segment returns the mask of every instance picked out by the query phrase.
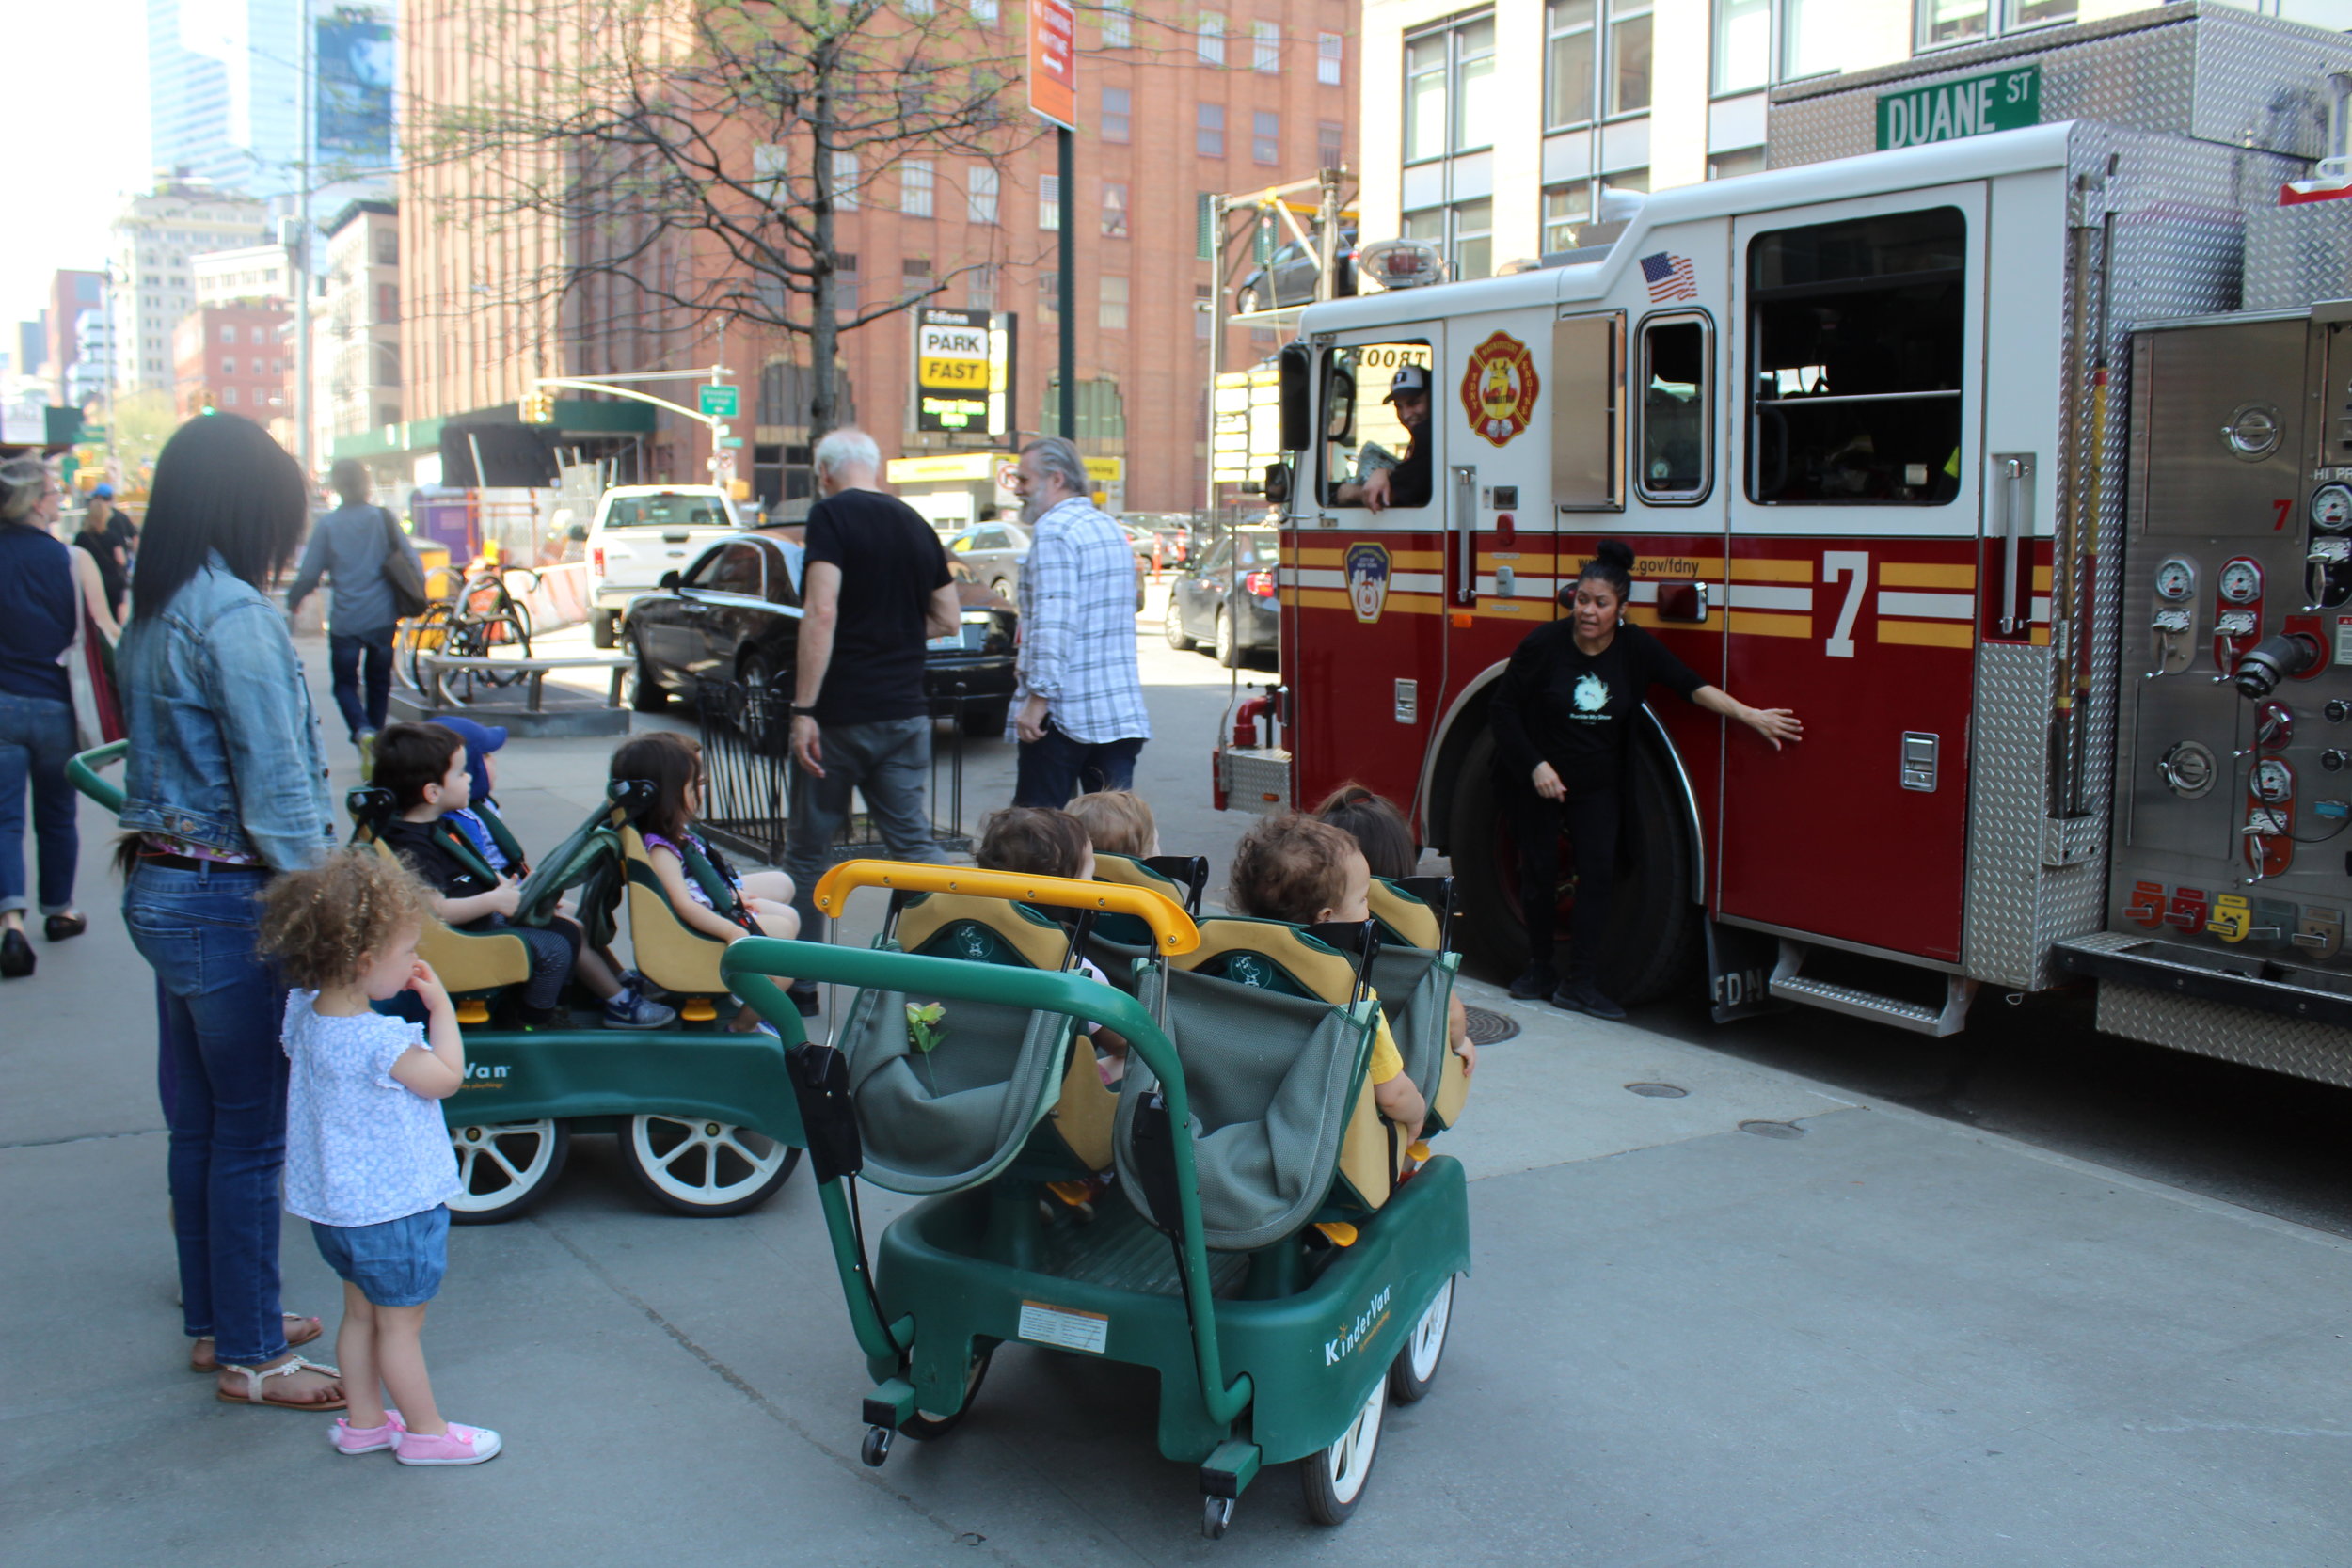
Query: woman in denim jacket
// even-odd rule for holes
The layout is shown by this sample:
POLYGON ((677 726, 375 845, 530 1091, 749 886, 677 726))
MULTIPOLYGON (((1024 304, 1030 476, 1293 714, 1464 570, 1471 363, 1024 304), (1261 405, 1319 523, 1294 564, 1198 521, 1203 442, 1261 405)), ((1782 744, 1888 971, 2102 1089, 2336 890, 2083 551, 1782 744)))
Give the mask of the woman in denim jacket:
POLYGON ((307 487, 296 465, 258 424, 218 413, 185 423, 159 455, 134 583, 135 615, 117 656, 129 744, 123 811, 126 926, 158 979, 170 1144, 168 1164, 186 1333, 195 1340, 190 1366, 218 1372, 220 1399, 324 1411, 345 1404, 338 1373, 293 1353, 321 1332, 319 1320, 281 1313, 278 1255, 288 1063, 278 1044, 286 990, 256 950, 257 895, 274 872, 314 865, 333 845, 334 829, 315 715, 284 618, 264 590, 289 565, 306 523, 307 487))

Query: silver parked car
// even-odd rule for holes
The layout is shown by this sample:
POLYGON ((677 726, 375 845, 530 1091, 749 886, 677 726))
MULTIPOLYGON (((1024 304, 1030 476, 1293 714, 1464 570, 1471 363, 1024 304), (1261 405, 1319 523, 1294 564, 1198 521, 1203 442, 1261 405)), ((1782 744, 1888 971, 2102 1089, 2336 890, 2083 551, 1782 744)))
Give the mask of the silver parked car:
POLYGON ((999 521, 977 524, 950 535, 945 542, 952 562, 961 563, 976 581, 1011 601, 1016 600, 1022 564, 1030 547, 1030 532, 1025 526, 999 521))

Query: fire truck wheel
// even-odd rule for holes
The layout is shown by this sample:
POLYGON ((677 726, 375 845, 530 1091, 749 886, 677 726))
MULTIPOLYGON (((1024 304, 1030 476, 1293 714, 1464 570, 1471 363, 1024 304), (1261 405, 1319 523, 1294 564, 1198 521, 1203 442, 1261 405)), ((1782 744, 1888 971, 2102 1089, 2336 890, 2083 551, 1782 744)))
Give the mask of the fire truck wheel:
MULTIPOLYGON (((1603 990, 1627 1005, 1654 999, 1695 981, 1702 937, 1698 907, 1689 898, 1692 848, 1668 766, 1646 745, 1637 743, 1629 772, 1611 931, 1597 977, 1603 990)), ((1450 816, 1449 847, 1465 918, 1456 924, 1466 956, 1493 977, 1507 978, 1522 970, 1528 958, 1515 848, 1493 783, 1496 747, 1490 731, 1479 734, 1466 754, 1450 816)), ((1565 942, 1573 902, 1572 884, 1560 890, 1557 931, 1565 942)), ((1564 880, 1574 859, 1565 843, 1560 859, 1564 880)))

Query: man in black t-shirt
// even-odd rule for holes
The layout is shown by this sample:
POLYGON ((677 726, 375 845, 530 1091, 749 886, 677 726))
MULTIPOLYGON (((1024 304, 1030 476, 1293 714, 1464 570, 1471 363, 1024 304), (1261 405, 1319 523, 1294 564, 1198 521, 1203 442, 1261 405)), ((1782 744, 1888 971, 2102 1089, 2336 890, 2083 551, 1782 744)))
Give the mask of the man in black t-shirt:
POLYGON ((1360 504, 1376 514, 1392 506, 1416 508, 1429 505, 1432 490, 1432 454, 1429 423, 1431 408, 1431 381, 1428 368, 1411 364, 1397 369, 1385 402, 1392 405, 1408 436, 1407 451, 1401 460, 1371 468, 1358 480, 1341 484, 1336 498, 1340 505, 1360 504))
POLYGON ((804 939, 820 940, 813 895, 829 847, 849 814, 852 790, 861 793, 895 860, 936 861, 926 801, 931 722, 924 685, 926 640, 958 630, 961 610, 941 540, 921 515, 879 488, 880 457, 870 436, 844 428, 824 436, 812 454, 821 498, 807 516, 791 739, 793 760, 787 859, 804 939))

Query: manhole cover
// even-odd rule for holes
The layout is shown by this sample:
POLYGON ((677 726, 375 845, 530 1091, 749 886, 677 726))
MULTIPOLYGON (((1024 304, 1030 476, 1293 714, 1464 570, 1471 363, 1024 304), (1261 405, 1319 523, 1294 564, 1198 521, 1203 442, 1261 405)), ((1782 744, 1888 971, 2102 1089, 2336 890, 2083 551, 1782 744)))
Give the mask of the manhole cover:
POLYGON ((1790 1122, 1766 1119, 1752 1119, 1739 1122, 1738 1131, 1762 1137, 1786 1140, 1799 1139, 1805 1135, 1805 1130, 1801 1126, 1790 1122))
POLYGON ((1517 1037, 1521 1031, 1520 1022, 1507 1016, 1486 1008, 1465 1005, 1465 1013, 1470 1042, 1479 1045, 1492 1044, 1517 1037))
POLYGON ((1648 1098, 1675 1099, 1687 1097, 1688 1091, 1680 1086, 1661 1083, 1634 1083, 1624 1085, 1630 1093, 1648 1098))

